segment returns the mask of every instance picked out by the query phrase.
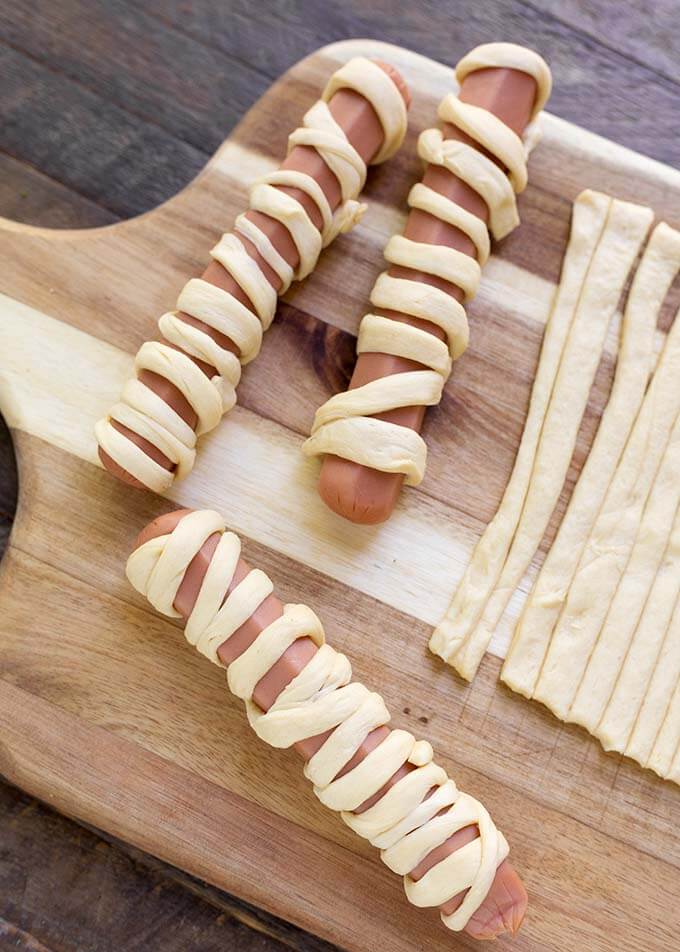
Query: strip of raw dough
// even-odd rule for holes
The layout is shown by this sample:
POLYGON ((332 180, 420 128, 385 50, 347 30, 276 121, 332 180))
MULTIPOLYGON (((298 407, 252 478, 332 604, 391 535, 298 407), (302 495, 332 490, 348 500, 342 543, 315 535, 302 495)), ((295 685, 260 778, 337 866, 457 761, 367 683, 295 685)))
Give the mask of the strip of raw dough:
MULTIPOLYGON (((460 907, 441 919, 451 930, 462 930, 483 901, 508 850, 507 842, 478 800, 458 791, 443 769, 434 764, 432 746, 403 730, 393 730, 351 770, 337 777, 366 738, 367 724, 386 724, 390 717, 381 698, 353 680, 350 661, 325 643, 321 622, 307 606, 286 605, 282 616, 261 631, 253 643, 228 667, 227 678, 231 691, 244 700, 249 721, 258 736, 274 747, 288 747, 301 740, 334 730, 304 768, 320 801, 340 813, 347 825, 382 850, 381 856, 390 869, 403 874, 406 894, 415 906, 440 906, 459 893, 468 890, 460 907), (252 698, 256 685, 296 639, 312 637, 319 649, 265 712, 252 698), (480 836, 431 867, 417 882, 408 875, 423 858, 457 831, 476 824, 480 836), (378 802, 360 815, 351 812, 377 793, 406 762, 417 768, 396 782, 378 802)), ((186 628, 187 639, 214 663, 222 664, 216 649, 246 622, 273 589, 272 582, 257 568, 231 589, 241 547, 238 537, 227 531, 220 515, 209 510, 186 514, 171 533, 150 539, 132 553, 125 568, 131 584, 162 612, 176 618, 174 602, 188 566, 213 533, 220 537, 186 628)))
MULTIPOLYGON (((680 680, 678 680, 662 725, 656 738, 647 765, 661 776, 680 784, 680 680)), ((674 621, 674 626, 676 637, 680 634, 677 623, 674 621)))
MULTIPOLYGON (((680 500, 680 415, 678 415, 642 513, 634 544, 622 573, 617 580, 614 569, 606 582, 607 587, 601 596, 599 589, 590 589, 593 600, 606 599, 610 581, 618 583, 569 713, 569 719, 580 724, 599 737, 606 749, 624 750, 637 708, 626 691, 643 671, 628 669, 616 696, 610 697, 630 645, 666 550, 680 500)), ((643 655, 648 645, 641 644, 631 659, 649 666, 643 655)), ((663 602, 649 606, 652 613, 659 611, 659 623, 663 616, 663 602)), ((652 629, 658 623, 651 619, 652 629)))
POLYGON ((355 200, 366 179, 366 165, 330 111, 327 102, 336 91, 346 86, 362 94, 372 105, 384 131, 383 147, 373 161, 379 162, 393 154, 402 142, 407 126, 406 105, 398 87, 381 67, 360 56, 343 65, 331 78, 320 100, 304 115, 303 124, 289 136, 289 151, 296 146, 313 147, 337 177, 343 201, 333 214, 322 189, 311 175, 298 171, 281 169, 266 176, 250 190, 249 208, 281 223, 288 230, 299 254, 298 268, 293 271, 258 225, 241 215, 236 220, 233 234, 225 234, 211 252, 252 302, 256 315, 230 294, 201 278, 192 278, 180 294, 175 311, 162 316, 159 323, 162 334, 173 347, 159 340, 145 343, 136 358, 136 369, 152 369, 179 388, 199 420, 196 434, 177 413, 141 382, 131 391, 127 386, 108 416, 96 423, 95 434, 100 447, 125 471, 151 489, 161 493, 191 470, 194 464, 196 436, 211 430, 234 405, 242 365, 255 358, 276 310, 277 293, 255 260, 247 252, 240 237, 251 240, 265 261, 282 280, 282 294, 293 279, 302 279, 314 269, 320 252, 339 232, 349 230, 359 219, 365 207, 355 200), (111 425, 116 420, 147 440, 177 465, 175 472, 167 470, 111 425), (182 312, 201 321, 233 340, 242 349, 239 357, 219 345, 210 335, 181 319, 182 312), (300 189, 313 199, 323 220, 319 232, 302 204, 278 186, 300 189), (197 358, 218 371, 210 380, 191 358, 197 358))
POLYGON ((637 271, 629 294, 621 329, 621 341, 613 386, 594 441, 554 541, 518 622, 500 677, 514 690, 531 698, 551 634, 565 600, 580 557, 641 405, 653 363, 654 338, 659 311, 668 290, 680 266, 680 233, 663 223, 654 230, 637 271))
MULTIPOLYGON (((606 750, 614 750, 634 756, 628 745, 645 698, 652 697, 651 680, 667 635, 680 590, 680 511, 677 507, 680 497, 680 480, 667 472, 672 452, 669 448, 650 498, 635 548, 586 671, 583 684, 593 681, 598 670, 602 671, 603 686, 597 685, 590 710, 579 689, 574 704, 576 715, 589 709, 589 722, 598 723, 594 731, 606 750), (641 614, 635 600, 636 590, 642 599, 643 577, 651 578, 641 614), (612 624, 626 606, 631 610, 618 631, 612 631, 612 624), (630 578, 643 558, 641 578, 630 578), (657 495, 657 519, 652 518, 653 497, 657 495), (606 705, 600 720, 595 722, 604 696, 606 705), (671 512, 674 502, 676 507, 673 519, 671 512), (666 466, 666 481, 662 473, 666 466)), ((657 682, 655 702, 662 717, 671 699, 673 683, 663 695, 657 682)), ((654 711, 648 708, 646 718, 655 719, 654 711)), ((680 452, 676 446, 674 464, 678 463, 680 452)))
POLYGON ((544 422, 522 514, 508 556, 497 585, 486 606, 479 624, 459 650, 453 662, 455 669, 469 680, 474 676, 485 651, 508 603, 537 550, 559 497, 573 452, 581 420, 600 358, 609 323, 614 315, 628 276, 653 219, 651 208, 613 200, 603 235, 592 261, 564 350, 554 389, 544 422))
POLYGON ((543 422, 566 341, 589 265, 604 228, 611 204, 611 198, 596 192, 584 191, 574 204, 569 245, 564 261, 561 280, 545 330, 537 372, 532 391, 528 415, 512 473, 499 508, 480 539, 448 609, 446 616, 435 630, 430 641, 430 649, 447 661, 475 626, 499 576, 520 517, 543 422))
POLYGON ((664 349, 623 454, 581 558, 563 609, 553 634, 534 695, 563 720, 569 719, 570 709, 609 607, 617 584, 624 570, 637 533, 642 513, 680 407, 680 321, 675 321, 668 335, 664 349))
MULTIPOLYGON (((530 474, 528 461, 521 481, 511 489, 509 511, 514 518, 507 536, 502 514, 498 526, 485 541, 482 553, 490 546, 496 550, 496 577, 486 575, 484 587, 471 592, 473 622, 468 626, 456 613, 456 597, 446 617, 433 634, 430 645, 469 680, 473 677, 506 605, 535 553, 561 491, 610 320, 614 313, 629 272, 652 220, 651 209, 613 200, 599 241, 586 268, 581 267, 585 275, 576 296, 574 313, 555 377, 547 381, 547 388, 552 387, 544 417, 536 422, 540 435, 531 430, 528 451, 536 439, 530 474), (506 551, 507 555, 500 571, 501 559, 506 551)), ((462 601, 468 597, 467 582, 464 577, 462 601)), ((541 403, 547 399, 544 392, 538 397, 541 403)), ((505 496, 500 511, 505 509, 505 496)))
MULTIPOLYGON (((408 485, 418 485, 424 476, 427 451, 423 438, 414 430, 370 416, 406 406, 428 406, 438 403, 454 360, 464 351, 468 338, 467 318, 463 306, 439 289, 408 279, 397 279, 383 273, 370 296, 372 305, 424 319, 440 327, 446 333, 446 345, 427 331, 371 314, 364 315, 360 328, 358 352, 386 353, 412 360, 430 368, 420 373, 419 389, 414 388, 415 374, 393 374, 333 397, 316 412, 309 439, 302 446, 306 456, 334 455, 384 472, 402 473, 408 485), (399 398, 400 382, 405 386, 399 398)), ((506 236, 519 222, 516 197, 527 185, 527 159, 529 145, 492 113, 448 94, 438 106, 439 118, 463 131, 480 148, 455 140, 445 140, 440 129, 426 129, 419 137, 418 154, 426 164, 444 167, 481 195, 489 210, 489 229, 496 239, 506 236)), ((477 292, 482 266, 489 255, 489 238, 485 223, 433 189, 418 182, 411 191, 408 204, 462 230, 476 247, 477 259, 448 247, 414 242, 402 236, 393 236, 385 248, 388 263, 439 277, 460 288, 468 301, 477 292)), ((537 79, 539 103, 549 90, 550 72, 543 60, 533 52, 510 44, 493 44, 481 52, 487 60, 498 54, 500 66, 508 60, 537 79)), ((470 59, 463 61, 463 72, 473 70, 470 59)))
MULTIPOLYGON (((672 609, 672 617, 666 626, 663 617, 659 618, 662 641, 651 678, 645 692, 633 730, 624 753, 641 764, 659 770, 651 763, 657 738, 661 737, 665 718, 672 705, 674 690, 680 683, 680 601, 677 597, 672 609)), ((677 517, 669 550, 673 550, 668 572, 664 569, 664 602, 668 596, 671 585, 680 588, 680 540, 677 535, 678 527, 677 517)))

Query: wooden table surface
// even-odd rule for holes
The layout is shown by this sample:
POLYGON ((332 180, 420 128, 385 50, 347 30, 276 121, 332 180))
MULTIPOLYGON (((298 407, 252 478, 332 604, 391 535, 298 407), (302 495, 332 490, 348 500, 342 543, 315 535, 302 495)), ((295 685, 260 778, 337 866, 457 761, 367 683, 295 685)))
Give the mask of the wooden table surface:
MULTIPOLYGON (((104 224, 144 212, 170 196, 196 175, 240 116, 282 71, 321 44, 351 36, 371 36, 407 46, 450 64, 472 46, 495 38, 533 45, 550 61, 556 83, 550 111, 671 165, 680 166, 677 116, 680 109, 680 42, 676 34, 677 1, 657 0, 652 21, 649 3, 599 0, 457 0, 403 4, 346 0, 341 4, 207 0, 12 0, 0 0, 0 215, 50 227, 78 227, 104 224)), ((284 946, 306 950, 328 949, 327 945, 122 844, 83 828, 0 781, 0 949, 63 950, 268 950, 284 946)), ((16 502, 16 482, 9 436, 0 428, 0 548, 9 530, 16 502)))

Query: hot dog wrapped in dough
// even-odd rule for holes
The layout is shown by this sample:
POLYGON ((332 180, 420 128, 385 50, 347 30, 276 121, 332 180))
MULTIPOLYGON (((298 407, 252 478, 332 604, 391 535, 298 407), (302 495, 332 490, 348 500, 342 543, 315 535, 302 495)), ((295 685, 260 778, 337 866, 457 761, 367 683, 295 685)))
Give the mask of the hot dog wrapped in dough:
POLYGON ((274 318, 278 295, 283 294, 294 280, 303 280, 314 268, 322 248, 357 222, 365 208, 356 200, 364 184, 368 163, 381 163, 397 152, 405 133, 409 93, 400 75, 391 67, 358 56, 333 73, 320 99, 306 112, 301 126, 289 136, 289 153, 281 167, 251 187, 248 211, 238 216, 232 232, 222 236, 211 252, 212 261, 200 278, 191 278, 181 291, 174 310, 159 318, 160 340, 144 342, 135 359, 135 377, 127 381, 117 402, 95 428, 101 462, 112 473, 129 484, 162 492, 193 468, 197 437, 213 429, 235 402, 242 366, 256 358, 264 333, 274 318))
POLYGON ((378 523, 390 517, 404 482, 416 486, 424 476, 427 450, 420 432, 426 408, 438 403, 454 361, 464 352, 468 341, 468 326, 464 303, 476 294, 482 267, 490 254, 490 237, 501 240, 519 224, 516 197, 527 185, 527 154, 536 137, 534 121, 551 93, 551 73, 542 58, 531 50, 508 43, 489 43, 470 52, 455 67, 460 89, 459 95, 448 94, 437 109, 443 127, 424 130, 418 141, 418 152, 427 167, 422 181, 412 187, 408 200, 411 209, 403 235, 393 235, 384 250, 389 269, 380 275, 371 294, 372 311, 364 316, 359 329, 356 366, 347 392, 332 396, 317 412, 303 452, 323 458, 318 490, 327 505, 340 515, 357 523, 378 523))
POLYGON ((284 605, 273 595, 273 584, 261 569, 251 569, 242 558, 240 542, 216 512, 181 510, 156 519, 141 533, 126 566, 129 580, 163 614, 186 619, 186 639, 211 661, 226 668, 229 689, 244 701, 249 722, 259 738, 276 747, 295 746, 305 761, 304 771, 320 801, 340 814, 345 823, 380 849, 382 859, 391 870, 403 876, 406 895, 415 906, 438 907, 445 926, 481 938, 492 938, 503 931, 517 931, 528 903, 523 884, 507 860, 508 844, 480 802, 459 789, 434 760, 431 745, 404 730, 387 727, 391 717, 380 695, 353 679, 349 660, 326 643, 321 622, 306 605, 284 605))

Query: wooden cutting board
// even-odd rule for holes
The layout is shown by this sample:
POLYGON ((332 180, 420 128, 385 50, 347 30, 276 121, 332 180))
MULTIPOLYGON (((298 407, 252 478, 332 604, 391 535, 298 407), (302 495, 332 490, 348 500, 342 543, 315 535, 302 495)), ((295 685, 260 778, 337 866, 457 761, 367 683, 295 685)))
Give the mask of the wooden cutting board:
MULTIPOLYGON (((383 692, 397 723, 428 738, 460 785, 485 802, 506 834, 531 896, 530 914, 513 948, 520 950, 661 950, 675 946, 680 929, 680 791, 630 762, 603 753, 597 741, 495 683, 511 624, 502 626, 475 682, 468 687, 426 650, 431 625, 439 619, 478 537, 499 502, 518 446, 544 324, 564 251, 572 200, 586 186, 652 205, 660 216, 680 227, 680 173, 546 115, 543 141, 530 159, 530 186, 520 201, 522 225, 487 263, 480 292, 470 308, 472 344, 455 369, 441 406, 428 414, 429 468, 421 488, 406 492, 391 523, 370 529, 348 525, 324 509, 315 492, 316 465, 298 452, 316 408, 329 394, 345 387, 354 360, 354 336, 388 236, 402 226, 408 189, 420 174, 414 146, 418 132, 435 121, 436 103, 454 85, 451 69, 405 50, 367 41, 349 41, 324 48, 293 68, 254 106, 197 179, 172 201, 132 221, 90 231, 58 231, 0 223, 0 405, 15 438, 20 480, 19 514, 0 572, 0 768, 9 779, 62 811, 95 825, 350 950, 471 949, 476 943, 441 929, 436 913, 409 908, 399 883, 371 850, 313 798, 294 753, 268 750, 251 735, 240 704, 228 694, 223 674, 189 649, 176 625, 156 615, 127 585, 122 568, 136 533, 152 517, 175 506, 215 507, 244 538, 247 557, 272 575, 284 600, 307 602, 320 613, 332 644, 350 654, 358 677, 383 692), (338 64, 356 54, 379 56, 401 68, 413 91, 409 136, 397 158, 369 174, 367 214, 359 227, 327 249, 314 276, 288 293, 257 361, 243 375, 238 406, 202 444, 195 471, 165 499, 121 486, 96 466, 92 426, 116 398, 136 351, 189 276, 198 273, 212 244, 245 205, 248 182, 277 163, 291 131, 338 64)), ((570 488, 588 449, 610 382, 617 335, 613 330, 595 383, 568 482, 570 488)), ((521 607, 522 593, 512 601, 511 621, 521 607)))

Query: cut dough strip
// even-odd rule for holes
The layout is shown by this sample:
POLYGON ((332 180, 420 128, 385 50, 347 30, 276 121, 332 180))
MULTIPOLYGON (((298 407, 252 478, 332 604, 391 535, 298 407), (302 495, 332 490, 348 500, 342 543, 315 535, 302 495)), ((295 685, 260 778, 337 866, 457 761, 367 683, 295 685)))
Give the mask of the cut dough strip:
POLYGON ((516 627, 501 675, 502 680, 514 690, 528 697, 532 696, 550 638, 589 535, 639 410, 652 368, 654 337, 660 307, 680 265, 680 234, 662 223, 653 232, 635 276, 623 317, 620 347, 612 390, 594 441, 552 546, 548 553, 516 627))
POLYGON ((581 557, 564 606, 553 633, 534 695, 562 719, 569 719, 571 707, 636 538, 645 505, 663 457, 680 408, 680 320, 672 325, 656 371, 653 376, 635 424, 581 557))
POLYGON ((653 219, 653 213, 649 208, 613 200, 602 237, 594 255, 581 292, 544 421, 522 513, 513 541, 496 587, 483 612, 479 624, 459 649, 452 663, 458 672, 469 681, 473 677, 513 593, 519 584, 540 544, 562 489, 574 448, 580 424, 601 355, 608 327, 614 315, 624 287, 653 219))
POLYGON ((547 328, 526 424, 514 469, 499 509, 481 539, 443 621, 437 626, 429 644, 432 650, 454 666, 466 679, 473 677, 502 612, 527 567, 543 535, 563 483, 608 326, 631 267, 651 222, 652 211, 587 191, 575 203, 572 232, 561 281, 547 328))
MULTIPOLYGON (((381 698, 353 680, 348 659, 325 643, 322 626, 310 608, 286 605, 280 618, 262 629, 253 642, 228 666, 227 677, 230 689, 245 702, 248 720, 259 737, 274 747, 283 747, 333 730, 307 764, 305 772, 314 783, 314 792, 323 804, 339 812, 348 826, 380 847, 387 866, 403 875, 407 897, 417 906, 439 907, 466 890, 461 906, 441 919, 451 930, 462 930, 483 902, 509 847, 480 802, 458 790, 445 771, 434 763, 432 747, 404 730, 392 730, 350 770, 338 776, 373 728, 387 723, 390 716, 381 698), (265 711, 252 698, 256 685, 294 640, 312 637, 317 651, 265 711), (410 875, 427 854, 464 828, 477 826, 475 839, 436 862, 417 882, 410 875), (353 811, 378 792, 407 763, 414 768, 398 779, 372 807, 358 814, 353 811)), ((188 567, 213 533, 220 536, 186 626, 187 639, 215 663, 223 664, 217 650, 239 629, 272 591, 272 582, 259 569, 251 570, 236 586, 231 585, 240 557, 240 542, 215 511, 199 511, 182 515, 172 531, 149 539, 132 552, 125 569, 132 585, 164 613, 176 618, 175 599, 188 567)), ((271 780, 264 774, 265 788, 271 780)))
MULTIPOLYGON (((662 751, 671 746, 670 757, 680 742, 680 707, 674 713, 674 693, 680 684, 680 599, 676 598, 671 619, 664 631, 665 608, 671 596, 669 590, 679 577, 677 527, 677 518, 672 537, 668 570, 664 570, 664 592, 655 594, 662 594, 661 614, 657 621, 656 628, 663 636, 650 681, 646 688, 630 738, 624 752, 642 765, 653 769, 662 776, 667 776, 670 768, 670 760, 662 763, 662 751), (675 734, 672 733, 672 719, 675 718, 675 734)), ((640 637, 640 628, 636 636, 640 637)))
MULTIPOLYGON (((600 739, 605 749, 632 754, 628 742, 645 698, 650 692, 650 683, 680 592, 680 524, 678 467, 674 475, 668 468, 679 463, 680 455, 676 444, 674 452, 669 445, 643 520, 635 548, 620 584, 582 682, 584 687, 601 675, 591 702, 578 690, 573 707, 575 717, 597 725, 592 732, 600 739), (624 622, 620 630, 612 631, 616 618, 623 616, 624 622), (640 578, 634 577, 638 565, 643 568, 640 578), (649 581, 647 592, 643 592, 645 575, 649 581), (674 520, 671 514, 674 503, 676 511, 674 520)), ((663 711, 672 696, 670 689, 665 695, 657 696, 657 702, 663 711)), ((670 652, 673 646, 670 642, 666 647, 670 652)))
MULTIPOLYGON (((613 570, 610 577, 615 586, 609 607, 569 713, 569 719, 581 724, 601 739, 606 749, 623 749, 632 725, 630 719, 630 698, 617 691, 615 697, 610 696, 656 577, 662 583, 662 576, 658 576, 680 500, 680 420, 678 415, 640 519, 634 544, 618 581, 613 570)), ((636 680, 641 672, 628 670, 621 684, 624 689, 631 676, 636 680)), ((663 612, 662 601, 649 606, 652 612, 663 612)), ((632 658, 643 661, 635 651, 632 658)), ((640 644, 645 652, 651 646, 640 644)), ((601 595, 608 602, 606 590, 601 595)), ((596 590, 593 597, 601 598, 596 590)))
MULTIPOLYGON (((371 304, 428 321, 445 331, 449 357, 442 352, 441 342, 429 332, 416 330, 408 324, 368 314, 363 318, 359 335, 358 353, 383 353, 410 360, 429 368, 430 380, 421 397, 414 394, 412 382, 404 380, 402 400, 395 401, 400 381, 410 375, 401 372, 372 381, 370 411, 357 389, 334 397, 316 413, 309 438, 302 446, 306 456, 322 456, 329 454, 385 472, 403 474, 408 485, 416 485, 423 479, 426 457, 426 444, 415 431, 398 434, 394 423, 378 419, 366 419, 369 412, 377 415, 399 407, 431 406, 431 394, 447 379, 453 362, 464 351, 468 338, 467 317, 461 304, 445 292, 409 279, 397 279, 383 273, 373 289, 371 304)), ((524 189, 527 182, 527 145, 493 113, 448 95, 437 109, 440 119, 457 127, 475 142, 479 148, 454 140, 445 140, 440 129, 426 129, 418 140, 418 154, 425 163, 446 168, 481 195, 489 210, 489 228, 496 239, 506 236, 519 222, 515 195, 524 189), (494 157, 494 162, 480 148, 494 157)), ((383 252, 388 263, 441 278, 461 289, 467 301, 477 292, 482 266, 489 256, 489 236, 484 222, 424 183, 417 183, 408 196, 409 205, 460 229, 472 242, 478 258, 441 245, 425 244, 395 234, 383 252)), ((537 78, 539 102, 549 90, 549 69, 537 54, 509 44, 491 44, 478 51, 483 60, 499 56, 499 66, 512 59, 517 68, 537 78)), ((463 73, 475 68, 471 59, 461 61, 463 73)))
POLYGON ((559 368, 563 350, 592 258, 605 226, 612 200, 599 193, 588 191, 580 195, 574 205, 569 243, 563 266, 562 277, 545 330, 538 367, 532 391, 528 414, 512 473, 499 508, 480 539, 444 618, 431 637, 430 649, 446 661, 453 656, 478 622, 484 607, 497 582, 520 519, 545 416, 559 368))
MULTIPOLYGON (((306 112, 302 126, 289 136, 289 150, 300 144, 315 149, 337 178, 343 200, 334 213, 319 183, 308 173, 283 168, 267 175, 250 189, 249 209, 281 224, 289 232, 298 254, 298 264, 294 270, 276 249, 267 234, 245 214, 238 217, 232 234, 224 234, 210 254, 222 265, 252 303, 254 314, 231 294, 202 279, 192 278, 181 292, 174 312, 162 316, 159 325, 162 335, 173 347, 158 341, 146 342, 138 355, 137 369, 147 368, 177 386, 198 418, 197 435, 210 431, 234 405, 241 367, 259 353, 263 331, 270 326, 276 311, 277 293, 255 260, 248 253, 241 238, 251 242, 282 283, 278 293, 284 293, 293 279, 303 279, 315 268, 321 248, 358 222, 365 207, 355 200, 366 179, 366 165, 330 111, 327 101, 341 88, 354 89, 370 102, 383 128, 384 142, 373 162, 382 162, 399 148, 406 130, 406 104, 396 84, 379 65, 360 56, 346 64, 332 76, 321 99, 306 112), (322 221, 320 232, 301 203, 281 187, 296 188, 307 194, 318 208, 322 221), (239 351, 238 356, 183 318, 184 313, 233 341, 239 351), (217 370, 210 380, 194 361, 198 360, 217 370)), ((195 435, 191 427, 179 426, 177 414, 162 408, 154 391, 138 380, 135 405, 126 408, 128 388, 112 412, 94 427, 98 444, 111 460, 147 487, 160 493, 191 470, 195 456, 195 435), (121 423, 177 465, 169 472, 113 425, 112 420, 121 423), (140 399, 139 387, 151 395, 140 399)))

